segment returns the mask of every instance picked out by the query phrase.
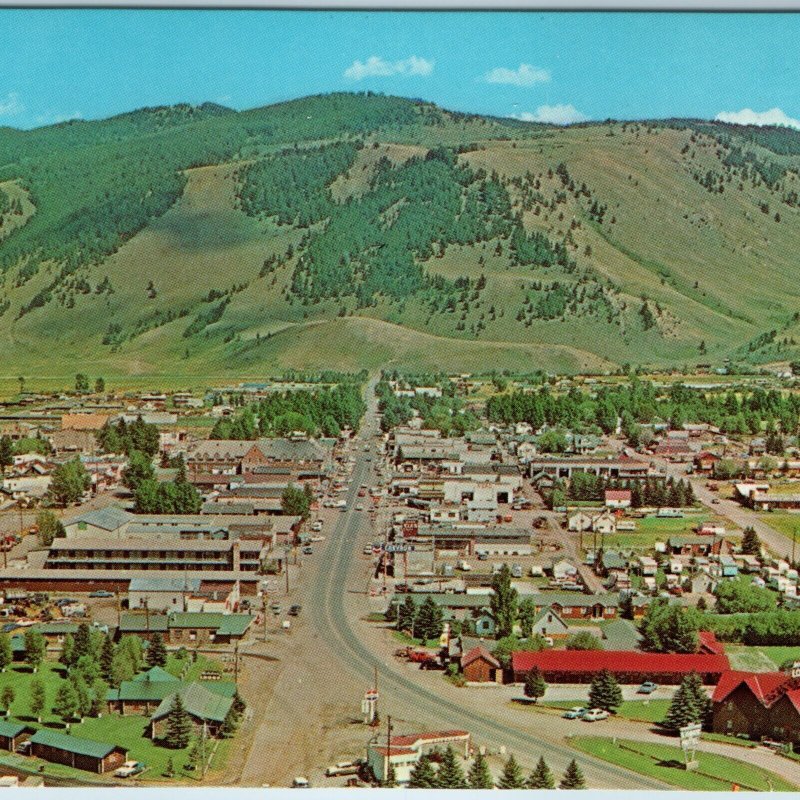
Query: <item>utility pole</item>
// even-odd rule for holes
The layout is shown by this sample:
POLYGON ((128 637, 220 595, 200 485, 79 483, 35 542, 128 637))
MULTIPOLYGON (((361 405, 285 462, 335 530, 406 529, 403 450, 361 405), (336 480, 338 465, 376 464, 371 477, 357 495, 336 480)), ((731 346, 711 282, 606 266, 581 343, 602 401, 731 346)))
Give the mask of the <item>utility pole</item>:
POLYGON ((391 767, 391 734, 392 728, 391 721, 391 717, 389 714, 387 717, 387 765, 384 776, 384 782, 388 778, 391 767))
POLYGON ((239 643, 237 639, 234 644, 234 683, 238 686, 239 664, 239 658, 238 647, 239 643))

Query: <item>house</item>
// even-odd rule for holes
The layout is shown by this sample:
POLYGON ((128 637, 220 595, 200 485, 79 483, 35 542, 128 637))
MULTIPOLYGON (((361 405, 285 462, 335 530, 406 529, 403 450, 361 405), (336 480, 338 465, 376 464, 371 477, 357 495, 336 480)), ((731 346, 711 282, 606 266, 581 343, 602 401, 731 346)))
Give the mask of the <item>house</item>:
POLYGON ((616 516, 607 511, 593 517, 591 531, 603 534, 610 534, 616 532, 617 525, 616 522, 616 516))
POLYGON ((492 614, 487 610, 479 610, 472 619, 472 623, 475 635, 479 637, 493 637, 496 630, 496 622, 492 614))
POLYGON ((465 758, 469 755, 470 743, 470 733, 460 730, 451 730, 392 736, 388 741, 384 738, 370 743, 367 750, 367 764, 378 783, 383 783, 388 775, 390 763, 393 768, 396 782, 400 784, 407 784, 414 767, 422 755, 426 755, 438 750, 443 750, 450 746, 458 754, 465 758))
POLYGON ((712 473, 716 465, 721 459, 721 457, 713 453, 706 451, 702 451, 695 456, 693 462, 695 471, 703 473, 712 473))
POLYGON ((568 516, 568 530, 578 532, 591 530, 593 518, 591 515, 583 511, 576 511, 568 516))
POLYGON ((658 563, 654 558, 647 556, 639 556, 637 559, 637 572, 643 576, 651 577, 656 576, 658 568, 658 563))
POLYGON ((678 684, 691 672, 698 673, 705 684, 716 684, 722 674, 730 668, 726 655, 649 653, 622 651, 592 651, 588 657, 585 651, 544 650, 539 652, 516 651, 511 654, 511 673, 513 682, 522 682, 529 671, 536 666, 541 670, 546 681, 550 683, 590 683, 599 671, 607 668, 621 684, 637 684, 648 680, 663 684, 678 684))
POLYGON ((553 579, 558 582, 572 581, 576 578, 578 570, 576 565, 567 559, 561 559, 551 563, 550 569, 553 579))
POLYGON ((100 742, 57 732, 43 727, 31 736, 31 755, 44 760, 99 774, 112 772, 127 760, 127 751, 122 747, 104 742, 100 742))
POLYGON ((0 749, 12 752, 16 752, 17 748, 21 742, 29 739, 34 732, 34 728, 21 723, 6 719, 0 720, 0 749))
POLYGON ((197 646, 215 643, 227 643, 242 639, 249 629, 254 617, 248 614, 209 612, 175 612, 167 614, 133 613, 122 613, 118 630, 119 637, 125 634, 136 634, 148 640, 156 632, 160 633, 169 644, 197 646))
POLYGON ((569 637, 570 633, 569 627, 554 608, 549 607, 541 610, 533 620, 532 629, 533 635, 538 634, 545 638, 549 637, 555 641, 565 639, 569 637))
POLYGON ((477 646, 461 657, 461 670, 466 682, 493 682, 502 676, 502 665, 484 646, 477 646))
POLYGON ((606 507, 612 509, 622 509, 631 507, 632 495, 631 490, 605 490, 604 494, 605 504, 606 507))
POLYGON ((183 685, 180 680, 156 665, 144 673, 139 674, 131 680, 121 682, 119 688, 112 688, 107 691, 106 699, 109 713, 116 712, 122 715, 148 714, 154 711, 167 696, 174 695, 183 685))
POLYGON ((726 539, 716 539, 708 537, 670 537, 667 542, 667 551, 673 555, 695 556, 706 556, 710 554, 719 554, 721 553, 732 554, 733 550, 732 546, 726 539))
POLYGON ((790 673, 782 672, 757 673, 738 671, 728 671, 722 675, 712 696, 712 728, 714 732, 735 736, 745 736, 753 740, 767 739, 800 744, 800 681, 797 668, 790 673))
POLYGON ((233 691, 222 693, 216 684, 213 689, 197 682, 193 682, 164 698, 150 718, 150 733, 152 740, 161 739, 166 733, 168 716, 173 705, 175 696, 179 695, 196 731, 205 730, 207 735, 216 736, 220 733, 223 724, 233 704, 234 684, 228 684, 228 688, 233 687, 233 691))

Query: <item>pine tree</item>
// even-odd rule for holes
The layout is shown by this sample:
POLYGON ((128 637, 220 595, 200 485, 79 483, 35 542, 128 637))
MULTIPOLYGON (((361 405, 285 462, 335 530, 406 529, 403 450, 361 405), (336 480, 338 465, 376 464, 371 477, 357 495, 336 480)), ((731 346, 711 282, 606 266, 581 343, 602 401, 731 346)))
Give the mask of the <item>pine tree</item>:
POLYGON ((115 650, 112 638, 108 634, 104 637, 99 659, 100 671, 104 681, 111 682, 112 678, 112 672, 115 650))
POLYGON ((700 678, 696 673, 692 673, 684 678, 674 695, 663 723, 665 727, 674 730, 693 724, 706 722, 711 710, 711 702, 706 693, 700 678))
POLYGON ((422 755, 413 768, 409 777, 408 788, 421 788, 423 789, 436 788, 437 784, 436 773, 428 756, 422 755))
POLYGON ((415 635, 420 639, 425 641, 439 637, 443 629, 443 612, 441 607, 434 602, 431 596, 428 596, 421 605, 417 614, 415 625, 415 635))
POLYGON ((580 768, 574 758, 568 765, 560 783, 559 788, 565 790, 578 790, 586 788, 584 776, 580 768))
POLYGON ((149 666, 154 667, 165 667, 167 660, 167 653, 163 638, 159 632, 153 634, 147 649, 146 659, 149 666))
POLYGON ((232 707, 237 716, 241 716, 246 709, 246 703, 239 693, 237 688, 234 694, 233 699, 233 703, 232 707))
POLYGON ((78 697, 72 685, 68 682, 64 682, 59 687, 54 700, 53 711, 64 720, 73 717, 78 708, 78 697))
POLYGON ((741 552, 748 555, 761 556, 761 543, 757 533, 754 528, 749 526, 744 529, 741 545, 741 552))
POLYGON ((476 789, 494 789, 494 782, 488 767, 485 757, 479 752, 476 756, 469 770, 467 778, 469 788, 476 789))
POLYGON ((164 771, 164 775, 167 777, 174 777, 175 773, 174 764, 172 758, 173 757, 169 757, 166 763, 164 771))
POLYGON ((524 692, 525 696, 535 701, 546 693, 547 685, 539 667, 535 667, 526 674, 524 686, 524 692))
POLYGON ((518 592, 511 586, 511 572, 507 564, 503 564, 501 570, 492 578, 492 593, 490 597, 490 606, 496 625, 498 638, 502 638, 512 634, 514 624, 517 618, 518 592))
POLYGON ((437 784, 438 788, 449 789, 459 789, 468 788, 467 782, 462 767, 458 762, 455 754, 451 746, 448 746, 443 755, 437 774, 437 784))
POLYGON ((185 748, 189 743, 192 731, 192 725, 191 720, 186 710, 181 697, 176 693, 173 698, 167 718, 167 722, 166 741, 170 747, 177 749, 185 748))
POLYGON ((534 789, 555 789, 555 782, 552 774, 543 757, 541 755, 534 770, 531 774, 527 782, 527 788, 534 789))
POLYGON ((605 669, 596 675, 592 682, 589 693, 589 702, 592 708, 600 708, 612 713, 622 704, 622 692, 613 674, 609 671, 605 669))
POLYGON ((94 651, 91 630, 88 624, 83 621, 79 626, 74 638, 74 644, 75 660, 86 655, 94 656, 94 651))
POLYGON ((521 769, 519 765, 512 754, 505 764, 499 781, 497 785, 499 789, 521 789, 525 788, 525 780, 521 769))
POLYGON ((65 635, 61 652, 59 656, 59 662, 65 666, 69 670, 75 665, 77 658, 76 659, 74 636, 69 633, 65 635))
POLYGON ((11 664, 13 657, 10 640, 7 634, 3 633, 0 636, 0 672, 5 672, 6 668, 11 664))
POLYGON ((35 674, 45 657, 46 649, 46 644, 43 635, 38 631, 29 629, 24 633, 25 656, 25 660, 35 674))
POLYGON ((237 728, 238 717, 235 712, 233 706, 231 706, 226 715, 221 728, 222 737, 229 738, 234 734, 237 728))
POLYGON ((397 629, 401 631, 410 631, 413 629, 416 612, 416 606, 412 597, 410 594, 406 594, 402 604, 399 605, 397 615, 397 629))

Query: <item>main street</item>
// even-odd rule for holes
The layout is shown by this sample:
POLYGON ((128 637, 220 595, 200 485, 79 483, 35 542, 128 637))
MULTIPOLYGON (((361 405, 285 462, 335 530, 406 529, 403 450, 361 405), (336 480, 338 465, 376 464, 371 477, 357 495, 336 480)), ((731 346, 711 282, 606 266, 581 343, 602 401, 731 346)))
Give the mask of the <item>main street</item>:
MULTIPOLYGON (((251 664, 244 692, 255 711, 248 745, 229 780, 243 785, 288 785, 294 775, 320 776, 327 763, 361 755, 373 731, 359 721, 360 698, 377 676, 380 697, 381 735, 385 735, 387 716, 392 716, 396 733, 425 729, 466 729, 472 734, 474 743, 497 753, 502 747, 529 770, 542 754, 557 775, 576 756, 591 788, 622 789, 667 789, 665 784, 580 753, 568 745, 570 736, 587 734, 663 742, 649 726, 619 719, 590 725, 535 711, 514 701, 515 690, 511 687, 457 688, 445 680, 440 672, 419 670, 392 657, 397 643, 386 628, 364 620, 380 603, 366 592, 375 564, 360 553, 365 544, 383 537, 366 511, 358 511, 360 485, 376 483, 373 440, 378 428, 374 380, 368 387, 368 410, 352 451, 355 460, 346 497, 347 511, 328 512, 336 520, 326 527, 326 541, 303 563, 298 590, 290 602, 301 601, 305 610, 288 635, 278 632, 259 648, 276 658, 275 662, 251 664)), ((734 746, 704 742, 701 748, 749 761, 753 754, 734 746)), ((772 769, 800 781, 800 770, 788 769, 784 760, 761 754, 772 769)))

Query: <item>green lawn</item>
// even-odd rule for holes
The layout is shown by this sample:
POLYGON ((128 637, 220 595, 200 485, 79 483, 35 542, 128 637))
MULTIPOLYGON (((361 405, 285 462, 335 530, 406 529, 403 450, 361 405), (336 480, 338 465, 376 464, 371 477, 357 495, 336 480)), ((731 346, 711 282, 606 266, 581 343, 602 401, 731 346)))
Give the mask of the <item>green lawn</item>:
POLYGON ((760 672, 767 672, 775 670, 783 659, 776 662, 775 658, 781 653, 786 653, 786 659, 793 654, 800 654, 800 648, 784 647, 752 647, 737 645, 728 645, 725 650, 733 669, 760 672), (777 651, 772 653, 767 651, 777 651))
POLYGON ((797 791, 797 787, 774 774, 745 762, 711 753, 697 753, 698 769, 690 772, 685 770, 683 752, 679 747, 665 744, 636 742, 631 740, 614 740, 607 738, 578 736, 570 740, 572 745, 581 751, 647 776, 655 778, 678 788, 694 791, 729 791, 735 783, 745 790, 750 789, 760 791, 797 791))
MULTIPOLYGON (((655 699, 653 700, 642 700, 624 701, 617 711, 617 716, 624 719, 654 723, 663 721, 670 704, 670 700, 664 699, 655 699)), ((547 701, 539 704, 545 707, 567 709, 579 705, 588 705, 588 699, 581 698, 576 700, 562 701, 547 701)))
POLYGON ((186 658, 181 658, 174 652, 168 653, 166 666, 166 670, 177 677, 190 682, 195 680, 199 680, 201 674, 206 671, 212 671, 223 672, 223 664, 202 654, 198 653, 196 660, 192 662, 191 655, 187 650, 186 658), (189 667, 185 674, 183 671, 188 663, 189 667))
POLYGON ((763 522, 791 541, 793 536, 797 535, 797 541, 800 546, 800 515, 786 512, 765 512, 758 514, 763 522))
MULTIPOLYGON (((129 750, 129 758, 148 764, 144 779, 153 780, 164 780, 163 773, 169 759, 172 758, 177 779, 191 777, 194 773, 182 771, 192 746, 181 750, 174 750, 157 744, 148 738, 148 717, 104 713, 100 718, 86 717, 83 722, 70 723, 70 731, 72 735, 117 744, 129 750)), ((12 685, 15 695, 10 717, 35 727, 47 727, 62 731, 66 728, 64 721, 52 712, 52 706, 58 687, 63 681, 64 669, 56 662, 45 662, 35 676, 26 665, 16 664, 0 675, 0 693, 6 685, 12 685), (46 697, 46 710, 40 726, 30 710, 30 683, 36 676, 44 682, 46 697)), ((32 759, 23 759, 27 768, 45 763, 45 772, 49 774, 86 777, 87 773, 64 766, 32 759)), ((222 667, 220 663, 200 654, 185 676, 186 681, 196 680, 202 671, 222 667)), ((225 739, 214 757, 213 768, 218 769, 224 765, 229 748, 225 739)), ((180 674, 183 661, 171 653, 168 658, 167 669, 174 675, 180 674)), ((209 741, 210 749, 214 741, 209 741)))

